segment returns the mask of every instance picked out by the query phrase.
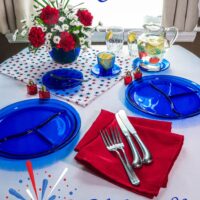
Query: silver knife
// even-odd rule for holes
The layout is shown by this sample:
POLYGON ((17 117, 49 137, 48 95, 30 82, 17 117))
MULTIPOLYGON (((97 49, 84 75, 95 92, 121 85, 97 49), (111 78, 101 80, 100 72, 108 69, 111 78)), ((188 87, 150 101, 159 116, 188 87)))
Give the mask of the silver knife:
POLYGON ((142 166, 142 160, 139 153, 136 148, 134 143, 133 142, 131 138, 131 136, 128 130, 123 123, 118 114, 119 113, 115 114, 115 116, 117 120, 119 126, 122 132, 126 138, 128 142, 132 152, 133 158, 133 160, 132 165, 136 168, 138 168, 142 166))
POLYGON ((151 154, 143 142, 140 138, 132 124, 130 122, 124 110, 120 110, 118 113, 118 115, 125 126, 128 130, 134 137, 136 141, 137 141, 142 151, 143 155, 142 161, 144 164, 148 164, 152 162, 152 156, 151 154))

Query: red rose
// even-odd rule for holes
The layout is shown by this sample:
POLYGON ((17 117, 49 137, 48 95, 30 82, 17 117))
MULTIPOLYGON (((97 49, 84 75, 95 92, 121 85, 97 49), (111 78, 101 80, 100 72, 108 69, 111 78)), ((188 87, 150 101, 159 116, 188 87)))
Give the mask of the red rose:
POLYGON ((80 21, 83 25, 88 26, 92 25, 93 16, 91 14, 88 10, 78 10, 77 14, 76 14, 78 17, 80 21))
POLYGON ((29 32, 28 38, 32 46, 35 46, 33 47, 37 48, 41 46, 45 43, 45 34, 42 30, 42 28, 38 27, 32 27, 29 32))
POLYGON ((57 48, 62 48, 65 52, 66 50, 66 52, 74 49, 76 44, 74 39, 72 35, 70 33, 66 32, 62 32, 60 35, 61 38, 59 44, 58 43, 57 48))
POLYGON ((55 8, 53 8, 48 5, 48 7, 47 5, 44 9, 43 7, 42 11, 40 15, 41 20, 42 19, 44 23, 50 25, 57 24, 58 22, 59 16, 60 16, 59 12, 60 11, 55 8))

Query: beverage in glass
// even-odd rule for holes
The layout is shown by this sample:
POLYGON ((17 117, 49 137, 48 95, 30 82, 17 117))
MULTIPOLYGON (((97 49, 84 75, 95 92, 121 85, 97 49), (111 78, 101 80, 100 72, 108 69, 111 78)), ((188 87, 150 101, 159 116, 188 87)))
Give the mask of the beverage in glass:
POLYGON ((109 27, 108 29, 107 27, 106 33, 106 37, 105 37, 107 49, 108 52, 111 52, 115 54, 118 54, 122 51, 123 47, 124 39, 124 29, 121 27, 109 27))

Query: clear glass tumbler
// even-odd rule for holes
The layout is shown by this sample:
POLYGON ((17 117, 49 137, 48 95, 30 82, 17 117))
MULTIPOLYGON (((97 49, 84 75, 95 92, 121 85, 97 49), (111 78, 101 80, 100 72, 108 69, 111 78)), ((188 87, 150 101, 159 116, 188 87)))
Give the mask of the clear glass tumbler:
POLYGON ((124 29, 121 27, 116 27, 112 26, 114 27, 108 27, 106 31, 106 37, 105 37, 107 49, 108 52, 111 52, 115 54, 119 54, 122 50, 123 49, 124 37, 124 29))
POLYGON ((129 56, 133 58, 138 56, 137 40, 137 35, 133 30, 129 30, 131 31, 128 31, 127 36, 127 41, 129 56))

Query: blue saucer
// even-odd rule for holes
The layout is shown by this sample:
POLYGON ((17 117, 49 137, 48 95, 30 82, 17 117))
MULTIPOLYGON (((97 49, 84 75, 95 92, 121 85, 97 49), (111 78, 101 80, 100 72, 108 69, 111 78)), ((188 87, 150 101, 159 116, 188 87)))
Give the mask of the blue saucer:
POLYGON ((105 77, 110 76, 114 76, 118 75, 121 71, 121 69, 118 65, 114 64, 113 68, 112 68, 108 70, 102 70, 101 66, 98 64, 96 64, 91 70, 92 73, 97 76, 105 77))
POLYGON ((83 75, 82 72, 79 71, 74 69, 70 69, 64 68, 66 69, 58 69, 47 72, 42 78, 42 82, 47 88, 52 89, 70 89, 75 87, 81 84, 83 82, 79 81, 83 79, 83 75))
POLYGON ((160 68, 160 70, 158 71, 151 71, 145 68, 141 65, 142 62, 140 58, 135 58, 137 59, 134 59, 132 64, 134 69, 138 68, 139 67, 142 71, 151 72, 157 72, 167 70, 170 66, 170 64, 168 60, 164 59, 163 59, 161 63, 155 65, 155 66, 159 66, 160 68))

